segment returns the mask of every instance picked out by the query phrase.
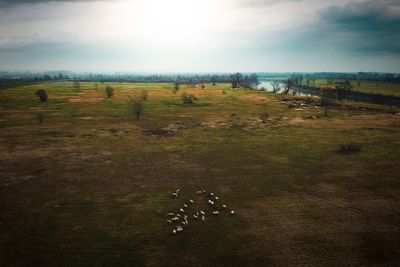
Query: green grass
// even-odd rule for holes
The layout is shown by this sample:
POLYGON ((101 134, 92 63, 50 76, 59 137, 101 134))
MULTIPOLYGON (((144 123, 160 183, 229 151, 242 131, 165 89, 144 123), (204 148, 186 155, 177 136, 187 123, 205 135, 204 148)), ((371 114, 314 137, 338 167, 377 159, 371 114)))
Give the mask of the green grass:
POLYGON ((70 83, 43 83, 0 90, 1 109, 0 120, 0 174, 0 246, 0 266, 229 266, 350 265, 395 265, 400 255, 397 241, 400 235, 396 202, 400 194, 399 167, 400 148, 398 138, 400 131, 399 116, 388 112, 386 107, 361 103, 345 103, 357 109, 332 108, 326 117, 320 109, 296 110, 280 103, 280 95, 246 90, 231 90, 229 84, 220 84, 203 89, 183 87, 174 95, 172 84, 139 84, 113 83, 115 97, 106 99, 103 83, 96 92, 93 83, 81 83, 81 90, 77 93, 70 83), (178 209, 190 198, 194 198, 196 207, 209 213, 213 210, 205 203, 207 199, 193 193, 200 189, 212 191, 236 212, 236 216, 208 216, 205 223, 193 220, 183 234, 171 236, 171 226, 166 223, 167 213, 178 209), (125 104, 128 94, 139 94, 142 89, 150 91, 142 119, 135 119, 125 104), (343 144, 359 144, 362 149, 358 153, 343 155, 334 152, 343 144), (195 94, 198 99, 192 106, 183 104, 180 96, 183 91, 195 94), (41 103, 33 94, 41 87, 49 93, 49 102, 41 103), (263 124, 258 116, 267 111, 271 119, 263 124), (179 187, 182 197, 173 200, 169 195, 179 187), (37 113, 43 113, 46 119, 40 126, 35 119, 37 113), (306 119, 317 115, 320 119, 306 119))

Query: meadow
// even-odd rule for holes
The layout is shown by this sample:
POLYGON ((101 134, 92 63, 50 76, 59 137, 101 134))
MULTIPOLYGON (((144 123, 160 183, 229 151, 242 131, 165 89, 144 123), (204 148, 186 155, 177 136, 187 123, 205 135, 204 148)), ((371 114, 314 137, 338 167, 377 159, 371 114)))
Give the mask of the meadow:
POLYGON ((172 92, 173 84, 142 84, 114 83, 114 97, 106 98, 103 83, 96 91, 94 83, 82 83, 79 91, 74 89, 71 82, 48 82, 10 88, 0 89, 0 266, 352 266, 396 266, 400 260, 400 118, 398 109, 372 104, 346 102, 331 108, 326 116, 315 100, 244 89, 231 89, 229 84, 207 85, 204 89, 184 86, 176 93, 172 92), (172 235, 172 226, 167 222, 169 212, 175 213, 188 203, 189 225, 180 233, 172 235), (140 94, 143 89, 148 91, 148 100, 144 102, 144 114, 138 119, 134 117, 127 104, 128 94, 140 94), (212 215, 213 208, 207 203, 209 191, 219 197, 217 204, 227 204, 228 210, 220 209, 220 215, 212 215), (193 93, 198 99, 192 104, 184 104, 181 99, 181 92, 193 93), (48 91, 48 101, 40 102, 34 94, 39 88, 48 91), (200 209, 206 212, 206 221, 197 220, 191 216, 200 209), (170 194, 180 189, 178 199, 170 194), (43 114, 43 121, 39 123, 36 116, 43 114), (206 190, 206 194, 195 194, 200 190, 206 190))

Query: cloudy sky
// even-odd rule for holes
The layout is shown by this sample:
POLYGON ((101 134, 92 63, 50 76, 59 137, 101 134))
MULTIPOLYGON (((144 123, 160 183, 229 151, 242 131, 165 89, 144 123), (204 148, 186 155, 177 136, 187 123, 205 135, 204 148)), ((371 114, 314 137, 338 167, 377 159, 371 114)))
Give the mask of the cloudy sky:
POLYGON ((85 0, 81 1, 63 0, 0 0, 0 70, 63 70, 100 72, 111 71, 175 72, 276 71, 371 71, 400 72, 400 0, 213 0, 85 0))

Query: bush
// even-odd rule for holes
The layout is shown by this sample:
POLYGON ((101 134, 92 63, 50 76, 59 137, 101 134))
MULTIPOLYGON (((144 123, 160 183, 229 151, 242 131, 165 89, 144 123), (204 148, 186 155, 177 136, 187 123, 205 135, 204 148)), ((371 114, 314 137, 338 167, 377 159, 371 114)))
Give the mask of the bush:
POLYGON ((36 91, 35 95, 40 98, 38 99, 42 102, 46 102, 48 98, 47 92, 43 89, 40 89, 36 91))
POLYGON ((189 94, 185 92, 183 93, 182 93, 181 97, 184 104, 193 104, 197 99, 195 95, 189 94))
POLYGON ((135 114, 138 120, 143 113, 144 109, 144 101, 142 97, 138 97, 137 95, 130 95, 127 102, 133 114, 135 114))
POLYGON ((141 94, 143 101, 147 101, 148 97, 149 94, 147 90, 145 90, 145 89, 141 91, 141 94))
POLYGON ((105 91, 108 98, 110 98, 114 95, 114 91, 113 87, 112 87, 109 85, 108 84, 105 88, 105 91))

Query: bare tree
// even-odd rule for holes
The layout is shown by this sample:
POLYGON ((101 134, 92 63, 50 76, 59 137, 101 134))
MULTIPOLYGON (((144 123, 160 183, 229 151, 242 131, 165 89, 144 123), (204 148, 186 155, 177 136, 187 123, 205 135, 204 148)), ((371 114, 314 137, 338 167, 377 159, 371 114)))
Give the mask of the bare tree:
POLYGON ((333 86, 325 86, 320 88, 320 98, 321 106, 324 107, 325 107, 325 115, 329 114, 328 113, 328 108, 330 107, 336 102, 337 98, 337 91, 335 87, 333 86))
POLYGON ((281 82, 278 80, 273 80, 271 83, 272 88, 272 92, 274 93, 278 93, 280 91, 281 87, 281 82))

